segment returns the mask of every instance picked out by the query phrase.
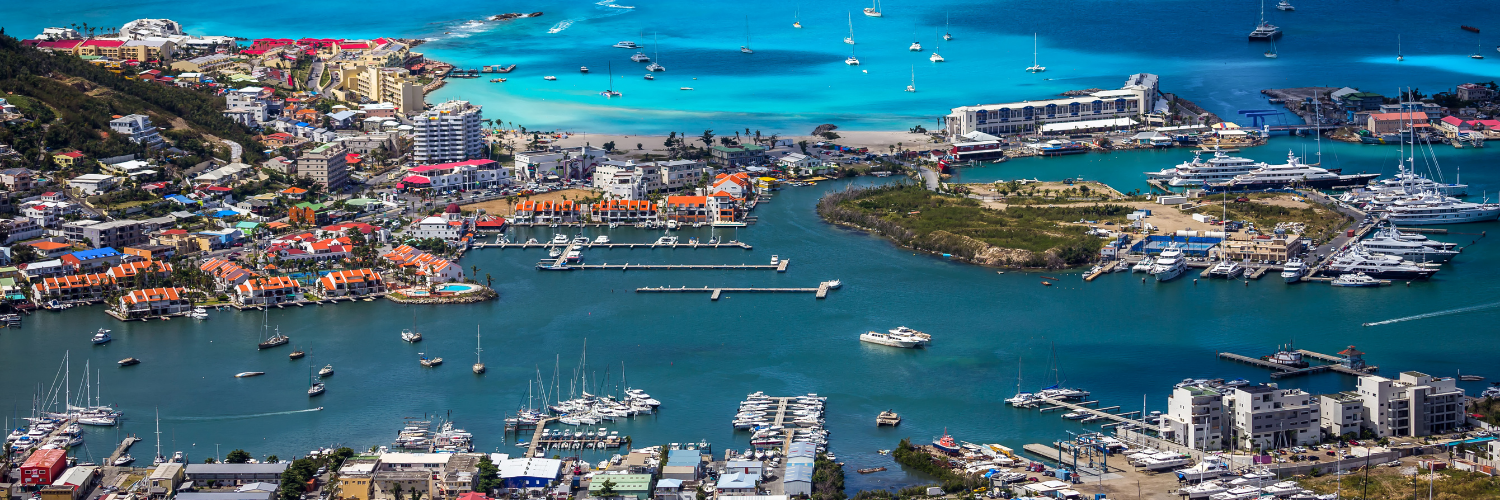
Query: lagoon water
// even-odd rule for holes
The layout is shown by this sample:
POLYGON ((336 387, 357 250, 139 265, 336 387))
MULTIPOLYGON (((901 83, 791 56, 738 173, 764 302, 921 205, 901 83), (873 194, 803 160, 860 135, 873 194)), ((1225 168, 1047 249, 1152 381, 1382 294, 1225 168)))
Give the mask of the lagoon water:
MULTIPOLYGON (((682 237, 718 234, 755 244, 755 250, 597 250, 586 253, 590 262, 763 263, 775 254, 794 260, 787 274, 758 271, 656 271, 545 273, 532 269, 541 251, 474 250, 462 262, 494 278, 501 300, 473 305, 413 308, 381 302, 276 310, 265 316, 311 357, 288 362, 289 347, 257 352, 253 345, 265 336, 262 314, 221 312, 208 320, 119 324, 95 308, 33 315, 20 330, 0 330, 0 410, 10 417, 28 414, 32 395, 53 382, 63 353, 71 350, 76 373, 88 359, 103 377, 103 400, 129 412, 122 428, 91 431, 86 453, 101 457, 124 432, 149 438, 135 455, 149 456, 152 410, 161 410, 163 448, 187 451, 196 460, 235 448, 285 457, 335 443, 361 448, 390 442, 404 417, 447 412, 487 450, 516 451, 501 438, 502 419, 525 401, 528 380, 551 379, 557 358, 564 393, 586 340, 591 373, 614 384, 623 365, 629 382, 664 402, 658 416, 607 426, 644 444, 709 440, 718 448, 747 446, 747 436, 729 428, 736 402, 751 392, 828 395, 832 449, 854 468, 890 464, 874 452, 908 436, 922 442, 946 430, 962 440, 1020 445, 1060 438, 1080 424, 1002 405, 1018 384, 1031 389, 1058 379, 1086 388, 1106 404, 1163 409, 1171 384, 1185 377, 1268 378, 1260 369, 1216 360, 1216 351, 1266 355, 1279 343, 1330 353, 1355 343, 1382 372, 1481 373, 1494 367, 1496 308, 1370 327, 1361 323, 1494 303, 1500 289, 1500 248, 1475 233, 1439 237, 1474 244, 1431 282, 1375 290, 1283 285, 1273 276, 1258 282, 1142 283, 1139 275, 1117 274, 1084 284, 1076 272, 1061 273, 1058 286, 1041 287, 1038 273, 1003 273, 900 250, 879 238, 824 225, 811 210, 822 192, 876 181, 865 179, 784 190, 756 210, 762 223, 735 231, 683 230, 682 237), (699 294, 635 294, 634 287, 663 285, 809 286, 834 277, 847 284, 824 301, 801 295, 730 295, 716 303, 699 294), (859 332, 901 325, 930 331, 937 341, 926 351, 894 350, 858 343, 859 332), (335 366, 326 395, 308 402, 304 394, 310 366, 335 366), (475 325, 484 332, 487 375, 469 373, 475 325), (427 341, 409 346, 396 337, 414 314, 427 341), (900 428, 874 428, 874 415, 893 408, 907 419, 900 428), (90 331, 114 328, 117 341, 91 347, 90 331), (421 369, 417 353, 446 357, 443 368, 421 369), (113 362, 131 355, 143 364, 122 370, 113 362), (266 371, 262 378, 232 379, 240 371, 266 371), (1058 371, 1047 369, 1055 345, 1058 371)), ((711 128, 797 132, 822 121, 869 130, 928 124, 955 104, 1046 97, 1068 89, 1118 86, 1129 72, 1159 72, 1164 86, 1224 115, 1265 104, 1257 90, 1274 86, 1351 85, 1389 94, 1408 84, 1430 93, 1464 81, 1495 79, 1500 65, 1466 58, 1480 40, 1457 27, 1500 18, 1500 7, 1486 3, 1439 11, 1421 3, 1305 2, 1296 13, 1267 13, 1287 34, 1274 61, 1243 37, 1258 17, 1255 3, 1155 2, 1148 9, 1092 0, 1058 10, 1037 2, 886 3, 884 19, 854 18, 860 68, 846 68, 845 13, 863 6, 779 1, 755 4, 619 0, 627 9, 587 2, 411 2, 311 3, 279 11, 262 4, 62 0, 6 6, 7 34, 29 36, 44 27, 80 22, 111 27, 139 17, 173 17, 193 32, 256 37, 430 37, 421 52, 462 66, 519 63, 509 82, 455 81, 433 98, 465 98, 487 106, 485 116, 538 128, 644 133, 711 128), (647 42, 658 32, 666 73, 647 83, 616 40, 647 42), (913 33, 931 50, 948 14, 956 39, 938 49, 951 62, 935 65, 906 49, 913 33), (1025 75, 1031 32, 1039 32, 1045 75, 1025 75), (464 25, 495 13, 540 11, 543 18, 464 25), (611 65, 625 99, 598 98, 611 65), (1394 64, 1396 33, 1404 32, 1406 63, 1394 64), (739 54, 748 14, 753 55, 739 54), (901 93, 914 66, 920 93, 901 93), (797 11, 806 29, 789 27, 797 11)), ((960 181, 1086 176, 1129 190, 1142 187, 1140 173, 1187 160, 1188 153, 1147 151, 1019 161, 961 170, 960 181)), ((1354 170, 1394 172, 1395 148, 1324 143, 1324 164, 1354 170)), ((1492 152, 1439 148, 1444 167, 1459 166, 1475 194, 1500 190, 1492 152)), ((1314 151, 1311 140, 1278 137, 1271 145, 1242 153, 1258 160, 1280 161, 1288 149, 1314 151)), ((1282 382, 1318 393, 1352 388, 1347 376, 1324 375, 1282 382)), ((847 478, 853 489, 906 484, 913 480, 895 471, 847 478)), ((607 232, 616 241, 652 241, 660 233, 624 228, 607 232)), ((550 238, 552 229, 513 230, 511 239, 550 238)), ((1465 234, 1494 230, 1498 223, 1454 227, 1465 234)))
MULTIPOLYGON (((876 182, 862 178, 783 190, 756 210, 762 223, 736 230, 687 229, 681 237, 720 235, 752 243, 754 250, 590 250, 585 257, 593 263, 764 263, 774 254, 793 260, 789 271, 616 271, 540 272, 532 267, 544 254, 534 250, 475 250, 462 261, 493 278, 502 299, 474 305, 415 308, 380 302, 272 310, 265 317, 310 358, 289 362, 290 346, 258 352, 253 345, 264 336, 262 313, 217 312, 207 321, 120 323, 93 309, 31 315, 20 330, 1 330, 0 397, 8 416, 25 416, 33 393, 52 382, 64 352, 71 352, 76 373, 87 359, 103 374, 103 401, 120 405, 129 415, 121 428, 90 431, 88 453, 102 455, 123 432, 147 437, 136 456, 150 456, 153 410, 161 410, 164 448, 187 450, 196 460, 235 448, 285 457, 334 443, 362 448, 390 442, 405 416, 447 414, 476 435, 480 450, 516 451, 501 437, 502 419, 526 400, 528 381, 551 380, 556 359, 566 394, 586 341, 591 383, 613 388, 623 366, 629 385, 644 389, 664 403, 657 416, 606 426, 643 444, 708 440, 718 448, 746 448, 748 436, 729 428, 736 403, 749 392, 828 395, 832 450, 855 468, 891 464, 874 450, 892 447, 902 436, 924 441, 946 430, 961 440, 1019 445, 1060 438, 1080 424, 1003 405, 1018 383, 1031 390, 1058 379, 1090 390, 1105 404, 1163 410, 1171 384, 1185 377, 1269 379, 1260 369, 1215 359, 1218 351, 1265 355, 1282 343, 1329 353, 1355 343, 1388 376, 1404 370, 1490 374, 1500 343, 1493 334, 1498 308, 1369 327, 1361 323, 1494 303, 1500 288, 1500 246, 1482 237, 1432 282, 1378 289, 1338 289, 1312 284, 1286 286, 1274 276, 1252 283, 1213 281, 1141 282, 1139 274, 1115 274, 1084 284, 1077 272, 997 272, 902 250, 877 237, 828 226, 811 209, 823 192, 876 182), (715 303, 702 294, 636 294, 642 286, 809 286, 836 277, 846 284, 823 301, 801 294, 730 294, 715 303), (933 333, 936 343, 928 350, 900 350, 858 343, 859 332, 905 325, 933 333), (310 367, 334 364, 326 395, 309 401, 304 394, 310 367), (476 325, 483 333, 487 375, 469 373, 476 325), (900 428, 874 428, 874 416, 890 408, 906 417, 900 428), (410 346, 397 338, 414 316, 427 340, 410 346), (117 341, 98 347, 88 344, 89 332, 101 327, 115 329, 117 341), (418 367, 418 353, 447 358, 437 370, 418 367), (130 355, 144 360, 139 366, 121 369, 112 363, 130 355), (265 377, 234 379, 240 371, 266 371, 265 377), (1042 287, 1041 274, 1062 278, 1056 286, 1042 287), (1055 345, 1057 372, 1048 368, 1055 345)), ((1020 161, 964 172, 961 177, 1110 176, 1087 157, 1020 161)), ((1339 374, 1282 381, 1318 394, 1352 388, 1352 380, 1339 374)), ((848 477, 851 489, 910 484, 913 478, 892 472, 848 477)), ((587 230, 621 242, 654 240, 660 232, 624 228, 587 230)), ((1146 152, 1120 156, 1123 163, 1151 165, 1183 155, 1146 152)), ((1478 190, 1500 188, 1491 172, 1464 177, 1478 190)), ((552 228, 512 229, 511 239, 550 238, 552 228)), ((1489 223, 1453 228, 1468 234, 1497 229, 1489 223)), ((1468 242, 1478 235, 1452 234, 1445 239, 1468 242)), ((1259 148, 1248 155, 1270 156, 1275 148, 1259 148)))

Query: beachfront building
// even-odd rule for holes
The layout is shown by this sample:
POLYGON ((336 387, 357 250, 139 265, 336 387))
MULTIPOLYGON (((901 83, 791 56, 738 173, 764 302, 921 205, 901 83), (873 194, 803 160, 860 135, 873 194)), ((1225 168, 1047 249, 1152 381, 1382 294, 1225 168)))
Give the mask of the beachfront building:
POLYGON ((131 291, 120 298, 117 311, 126 319, 130 319, 171 314, 180 314, 192 311, 192 302, 186 298, 187 288, 175 287, 177 288, 156 288, 131 291))
POLYGON ((554 148, 547 150, 524 151, 515 154, 514 172, 513 177, 519 180, 532 181, 554 178, 565 178, 580 179, 589 178, 591 173, 605 163, 610 161, 605 150, 586 146, 574 148, 554 148))
POLYGON ((122 136, 134 143, 154 147, 161 145, 163 141, 156 126, 152 124, 148 116, 139 114, 133 114, 110 120, 110 127, 113 132, 122 136))
POLYGON ((230 300, 242 306, 266 306, 294 302, 300 299, 301 288, 299 283, 289 277, 281 276, 250 279, 236 286, 230 300))
POLYGON ((32 298, 35 304, 42 304, 55 300, 63 303, 78 302, 87 302, 102 299, 104 295, 115 288, 115 281, 110 275, 103 273, 68 275, 44 278, 32 287, 32 298))
POLYGON ((1155 74, 1142 73, 1130 76, 1123 87, 1117 90, 1105 90, 1082 96, 1034 101, 975 105, 953 108, 945 118, 945 127, 949 137, 958 138, 975 131, 997 136, 1037 133, 1043 125, 1073 122, 1088 122, 1080 131, 1126 128, 1136 123, 1124 124, 1118 119, 1144 120, 1145 116, 1159 111, 1159 80, 1155 74))
POLYGON ((349 181, 349 170, 347 162, 346 149, 340 142, 331 142, 319 146, 303 154, 296 159, 298 175, 309 178, 326 187, 328 192, 336 192, 344 187, 349 181))
POLYGON ((413 160, 420 162, 457 162, 486 156, 481 123, 482 115, 480 106, 473 105, 466 101, 451 100, 437 105, 414 118, 414 128, 415 134, 413 160))
POLYGON ((513 184, 509 169, 502 168, 498 161, 487 159, 474 159, 457 162, 419 166, 409 170, 409 175, 403 178, 401 182, 406 188, 431 188, 437 191, 447 191, 495 188, 513 184))
POLYGON ((1260 384, 1237 387, 1225 397, 1226 411, 1232 416, 1231 437, 1235 449, 1248 450, 1260 449, 1264 450, 1306 445, 1317 443, 1321 438, 1319 402, 1308 393, 1300 389, 1280 389, 1274 385, 1260 384))
POLYGON ((536 224, 578 222, 582 217, 582 210, 581 205, 572 200, 553 201, 549 200, 538 201, 534 200, 526 200, 516 204, 511 221, 519 223, 538 223, 536 224))
POLYGON ((590 214, 594 222, 632 224, 638 222, 654 221, 659 220, 658 206, 648 200, 638 200, 624 199, 601 201, 590 206, 590 214))
POLYGON ((384 293, 388 290, 383 280, 378 272, 372 269, 359 269, 329 272, 317 281, 319 295, 325 297, 362 296, 384 293))
POLYGON ((1198 450, 1217 450, 1222 449, 1227 436, 1229 419, 1225 412, 1224 394, 1213 388, 1191 385, 1175 388, 1168 398, 1169 409, 1163 420, 1164 429, 1172 441, 1198 450))
POLYGON ((756 145, 748 145, 726 146, 721 145, 712 147, 710 151, 711 156, 718 164, 737 167, 759 165, 767 162, 767 147, 756 145))
POLYGON ((1358 378, 1356 391, 1361 397, 1366 410, 1365 425, 1380 437, 1392 437, 1399 436, 1416 437, 1450 433, 1464 423, 1464 391, 1456 386, 1456 380, 1450 377, 1435 377, 1419 372, 1402 372, 1397 380, 1371 375, 1358 378))

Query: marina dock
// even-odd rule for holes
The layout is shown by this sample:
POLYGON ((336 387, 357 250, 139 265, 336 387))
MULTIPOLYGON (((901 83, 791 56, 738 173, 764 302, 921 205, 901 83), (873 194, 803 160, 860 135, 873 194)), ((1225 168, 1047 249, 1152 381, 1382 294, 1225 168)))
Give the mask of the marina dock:
POLYGON ((126 454, 132 445, 141 440, 139 437, 133 436, 129 436, 122 440, 122 441, 104 463, 104 465, 112 465, 116 459, 126 454))
POLYGON ((710 299, 716 301, 725 293, 814 293, 816 299, 823 299, 827 297, 829 291, 833 289, 825 282, 814 288, 745 288, 711 287, 694 288, 682 287, 645 287, 636 289, 636 293, 711 293, 710 299))
POLYGON ((777 264, 756 265, 748 264, 645 264, 574 264, 560 263, 556 261, 540 261, 536 267, 541 270, 640 270, 772 270, 785 273, 790 259, 781 261, 777 264))
POLYGON ((1353 369, 1338 363, 1344 359, 1336 356, 1300 349, 1296 351, 1306 356, 1333 363, 1324 365, 1316 365, 1300 368, 1233 353, 1223 352, 1218 353, 1218 358, 1235 361, 1272 370, 1271 378, 1276 379, 1297 376, 1317 374, 1331 371, 1358 377, 1378 371, 1378 366, 1366 366, 1361 369, 1353 369))
MULTIPOLYGON (((1042 409, 1042 411, 1062 409, 1068 409, 1073 411, 1086 413, 1096 420, 1109 420, 1117 424, 1127 423, 1148 431, 1160 432, 1158 426, 1147 424, 1143 421, 1126 417, 1121 414, 1111 413, 1107 410, 1120 408, 1116 406, 1099 409, 1086 407, 1085 404, 1097 404, 1096 400, 1082 403, 1070 403, 1056 398, 1041 398, 1047 403, 1055 406, 1042 409)), ((1029 451, 1029 447, 1034 445, 1027 445, 1029 451)))
POLYGON ((748 250, 753 249, 753 246, 747 243, 736 241, 731 241, 720 243, 589 243, 585 244, 575 243, 552 243, 548 242, 530 243, 506 243, 482 242, 472 244, 473 248, 523 249, 579 246, 585 249, 600 248, 624 248, 628 249, 641 248, 675 248, 697 249, 738 248, 748 250))

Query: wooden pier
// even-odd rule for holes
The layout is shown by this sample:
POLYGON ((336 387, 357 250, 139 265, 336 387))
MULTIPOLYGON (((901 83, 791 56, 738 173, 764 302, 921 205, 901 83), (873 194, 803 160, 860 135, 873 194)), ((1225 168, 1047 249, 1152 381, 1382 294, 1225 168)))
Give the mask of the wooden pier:
POLYGON ((131 446, 141 439, 133 435, 124 439, 117 447, 112 454, 107 457, 105 462, 101 465, 112 466, 115 460, 127 453, 131 446))
POLYGON ((1107 264, 1098 271, 1090 274, 1084 277, 1084 281, 1091 282, 1100 275, 1112 273, 1117 265, 1121 265, 1121 261, 1115 260, 1107 264))
MULTIPOLYGON (((1108 412, 1107 410, 1120 408, 1118 406, 1100 409, 1090 408, 1082 405, 1089 404, 1097 404, 1097 401, 1074 404, 1055 398, 1041 398, 1047 403, 1060 407, 1088 414, 1099 419, 1109 420, 1116 423, 1128 423, 1144 430, 1155 431, 1159 432, 1161 430, 1156 426, 1147 424, 1143 421, 1129 418, 1118 414, 1108 412)), ((1033 445, 1027 445, 1027 450, 1030 451, 1029 447, 1033 445)))
POLYGON ((1361 376, 1378 371, 1378 366, 1367 366, 1362 370, 1351 369, 1338 363, 1342 358, 1325 354, 1302 350, 1297 351, 1305 355, 1326 361, 1333 361, 1333 364, 1309 366, 1304 368, 1295 367, 1237 354, 1225 352, 1219 352, 1217 357, 1272 370, 1271 378, 1276 379, 1297 376, 1317 374, 1332 371, 1354 376, 1361 376))
POLYGON ((758 265, 748 264, 631 264, 567 264, 564 257, 558 260, 543 260, 536 265, 539 270, 619 270, 623 271, 632 270, 773 270, 780 273, 785 273, 789 264, 789 259, 782 260, 775 264, 758 265))
POLYGON ((588 243, 584 244, 576 243, 553 243, 549 242, 529 243, 503 243, 487 242, 473 243, 472 248, 525 249, 542 249, 556 247, 580 246, 585 249, 598 248, 624 248, 628 249, 641 248, 672 248, 699 249, 736 248, 750 250, 753 246, 744 242, 734 241, 719 243, 588 243))
POLYGON ((823 299, 827 297, 829 291, 833 289, 826 281, 815 288, 746 288, 712 287, 691 288, 687 287, 644 287, 635 289, 637 293, 711 293, 710 300, 718 301, 723 293, 814 293, 816 299, 823 299))
POLYGON ((535 457, 535 453, 538 445, 542 439, 542 435, 547 423, 558 419, 560 417, 548 417, 542 419, 536 424, 532 439, 528 444, 526 459, 535 457))

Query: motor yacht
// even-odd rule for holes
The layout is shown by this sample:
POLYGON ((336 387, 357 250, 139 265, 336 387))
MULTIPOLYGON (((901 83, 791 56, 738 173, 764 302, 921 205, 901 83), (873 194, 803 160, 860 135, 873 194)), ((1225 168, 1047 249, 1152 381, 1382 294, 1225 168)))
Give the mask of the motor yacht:
POLYGON ((1392 226, 1387 224, 1376 232, 1374 236, 1360 242, 1363 247, 1374 253, 1391 255, 1415 262, 1444 263, 1449 261, 1461 252, 1455 250, 1438 248, 1424 244, 1420 241, 1406 239, 1392 226))
POLYGON ((869 343, 894 347, 905 348, 917 348, 923 345, 922 341, 914 337, 905 336, 888 333, 870 331, 860 335, 860 341, 869 343))
POLYGON ((101 328, 92 336, 92 343, 96 345, 105 344, 113 340, 110 334, 110 330, 101 328))
POLYGON ((318 371, 318 377, 322 378, 330 376, 334 374, 334 370, 330 363, 318 371))
POLYGON ((633 41, 620 41, 613 45, 613 47, 619 48, 634 49, 641 47, 633 41))
POLYGON ((562 233, 558 233, 554 235, 550 243, 556 245, 567 244, 569 240, 567 235, 562 233))
POLYGON ((1244 268, 1238 263, 1234 261, 1225 259, 1220 261, 1209 270, 1208 277, 1212 278, 1233 279, 1244 273, 1244 268))
POLYGON ((1281 276, 1286 283, 1294 283, 1300 281, 1306 272, 1307 268, 1306 264, 1301 258, 1291 258, 1284 264, 1281 276))
POLYGON ((610 238, 606 235, 601 235, 594 239, 593 244, 606 244, 610 243, 610 238))
POLYGON ((1330 257, 1329 261, 1322 272, 1327 275, 1336 277, 1344 274, 1363 273, 1373 278, 1386 279, 1427 279, 1437 272, 1437 268, 1417 264, 1394 256, 1374 255, 1360 245, 1355 245, 1330 257))
POLYGON ((1377 287, 1389 285, 1391 281, 1375 279, 1361 272, 1345 274, 1339 276, 1330 282, 1331 286, 1342 287, 1377 287))
POLYGON ((1155 172, 1145 172, 1148 180, 1165 181, 1168 185, 1176 187, 1199 186, 1209 183, 1225 182, 1235 177, 1266 166, 1265 162, 1259 162, 1246 158, 1230 156, 1223 151, 1215 150, 1212 157, 1206 161, 1201 159, 1201 151, 1195 152, 1192 160, 1155 172))
POLYGON ((1294 11, 1295 7, 1290 3, 1286 0, 1280 0, 1276 6, 1277 10, 1288 11, 1294 11))
POLYGON ((1280 188, 1294 185, 1320 189, 1361 185, 1378 176, 1378 174, 1365 174, 1343 175, 1323 168, 1302 163, 1295 153, 1289 151, 1287 164, 1267 165, 1237 176, 1224 183, 1211 184, 1240 190, 1280 188))
POLYGON ((1162 251, 1148 272, 1155 277, 1158 282, 1165 282, 1174 280, 1186 272, 1186 265, 1183 252, 1174 241, 1167 248, 1162 251))
POLYGON ((1429 191, 1416 198, 1394 201, 1387 209, 1386 219, 1394 224, 1406 226, 1417 225, 1450 224, 1493 221, 1500 217, 1500 204, 1466 202, 1429 191))

